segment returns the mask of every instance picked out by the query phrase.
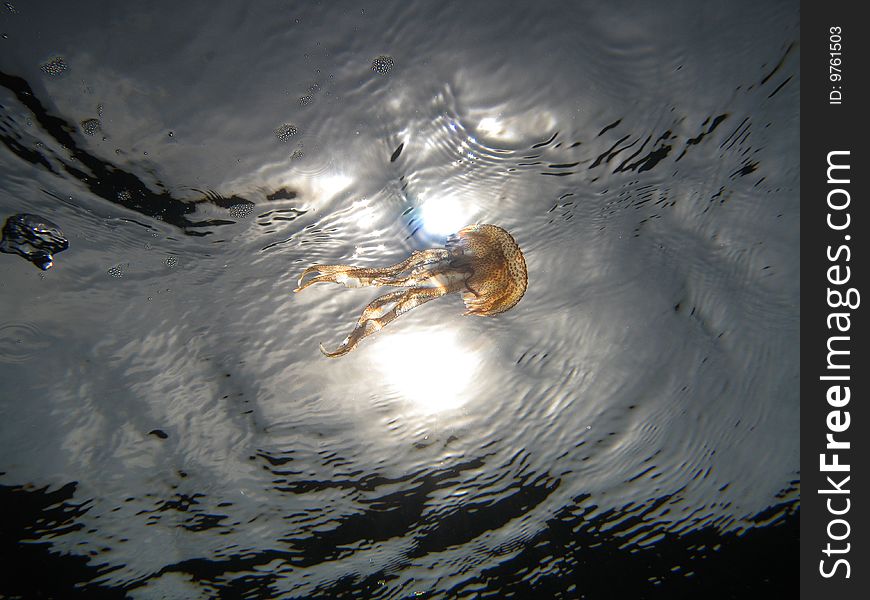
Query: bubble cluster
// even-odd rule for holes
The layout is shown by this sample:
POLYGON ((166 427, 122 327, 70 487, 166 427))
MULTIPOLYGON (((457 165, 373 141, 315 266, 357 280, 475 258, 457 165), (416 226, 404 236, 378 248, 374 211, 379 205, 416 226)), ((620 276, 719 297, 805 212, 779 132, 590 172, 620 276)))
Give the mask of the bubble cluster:
POLYGON ((278 140, 282 142, 287 142, 291 137, 295 135, 298 131, 297 127, 292 124, 286 123, 283 124, 275 130, 275 134, 278 140))
POLYGON ((254 205, 250 203, 245 203, 243 204, 234 204, 229 208, 229 212, 232 217, 239 219, 243 219, 249 216, 251 213, 254 205))
POLYGON ((91 118, 79 122, 83 132, 87 135, 93 136, 98 133, 101 129, 101 123, 99 119, 95 118, 91 118))
POLYGON ((55 57, 40 66, 43 72, 50 76, 55 77, 62 75, 68 68, 68 67, 65 61, 62 57, 55 57))
MULTIPOLYGON (((299 98, 299 102, 300 106, 307 106, 311 104, 314 100, 314 96, 320 91, 320 84, 314 81, 308 88, 308 93, 304 95, 299 98)), ((319 74, 319 69, 317 71, 319 74)))
POLYGON ((179 260, 178 256, 174 255, 171 255, 166 258, 165 262, 168 268, 176 268, 179 264, 179 260))
POLYGON ((387 75, 392 71, 395 65, 395 61, 391 56, 385 55, 381 55, 372 60, 371 69, 376 73, 383 75, 387 75))
POLYGON ((122 278, 127 270, 129 269, 129 263, 123 263, 114 266, 108 269, 107 273, 110 277, 117 278, 122 278))

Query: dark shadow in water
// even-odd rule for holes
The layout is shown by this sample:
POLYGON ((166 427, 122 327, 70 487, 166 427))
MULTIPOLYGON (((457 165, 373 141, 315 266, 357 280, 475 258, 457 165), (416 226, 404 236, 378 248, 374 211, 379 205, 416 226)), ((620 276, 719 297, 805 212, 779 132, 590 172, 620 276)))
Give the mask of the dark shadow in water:
MULTIPOLYGON (((447 591, 447 597, 468 597, 470 586, 481 597, 545 598, 556 597, 617 598, 703 598, 793 597, 798 590, 799 504, 794 499, 760 513, 754 521, 761 523, 775 514, 784 515, 773 523, 738 534, 722 534, 713 525, 683 535, 668 534, 651 546, 632 550, 622 547, 625 541, 611 525, 619 519, 618 531, 641 525, 642 511, 625 520, 625 510, 610 510, 589 520, 585 516, 592 508, 588 496, 581 496, 548 522, 545 530, 505 551, 510 556, 475 581, 466 581, 447 591)), ((87 502, 74 504, 75 481, 53 492, 0 485, 0 506, 4 507, 0 544, 0 559, 8 568, 0 592, 25 597, 66 597, 115 598, 173 571, 187 576, 219 597, 275 597, 278 574, 261 570, 274 559, 298 567, 334 560, 349 551, 338 551, 337 545, 359 540, 384 539, 403 534, 418 524, 428 493, 437 488, 440 478, 457 475, 454 470, 420 478, 416 487, 372 505, 369 510, 322 537, 286 541, 292 549, 249 552, 216 562, 204 558, 181 561, 120 589, 88 583, 114 569, 89 565, 87 557, 54 553, 48 542, 38 541, 81 527, 78 518, 88 510, 87 502)), ((385 584, 395 579, 408 559, 463 544, 486 531, 496 529, 543 500, 558 484, 542 476, 501 501, 476 510, 468 506, 424 533, 410 555, 387 569, 365 576, 336 573, 336 581, 315 591, 309 598, 382 598, 385 584)), ((668 502, 672 497, 662 497, 657 504, 668 502)))
POLYGON ((22 487, 0 486, 0 504, 3 524, 0 528, 0 560, 4 573, 0 587, 0 597, 40 598, 125 598, 124 590, 108 588, 88 583, 98 576, 114 570, 89 566, 87 557, 79 555, 63 555, 53 551, 49 542, 38 541, 41 536, 49 537, 82 528, 76 519, 88 511, 87 503, 75 504, 71 502, 77 486, 75 481, 49 493, 46 488, 29 490, 22 487))
MULTIPOLYGON (((0 71, 0 85, 12 92, 21 104, 29 110, 43 131, 69 152, 72 161, 54 157, 66 173, 83 183, 93 194, 112 203, 181 228, 186 235, 203 236, 211 233, 199 229, 236 223, 232 220, 216 219, 194 221, 189 217, 196 209, 197 204, 208 203, 227 209, 254 205, 251 201, 236 195, 226 198, 213 193, 206 193, 202 197, 188 200, 176 198, 166 190, 156 192, 151 189, 136 175, 91 154, 79 146, 76 140, 77 127, 62 118, 50 114, 24 79, 0 71)), ((0 141, 16 155, 31 164, 41 166, 53 174, 58 175, 50 159, 40 152, 22 144, 13 124, 7 117, 0 121, 0 141)))

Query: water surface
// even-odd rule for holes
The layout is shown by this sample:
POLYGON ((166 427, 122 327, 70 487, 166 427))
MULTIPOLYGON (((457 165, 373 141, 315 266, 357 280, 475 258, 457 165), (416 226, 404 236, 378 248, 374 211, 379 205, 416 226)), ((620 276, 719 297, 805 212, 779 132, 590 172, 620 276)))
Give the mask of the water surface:
POLYGON ((273 597, 560 597, 667 596, 681 591, 781 590, 797 552, 799 388, 799 44, 796 2, 573 4, 437 3, 150 3, 143 5, 92 2, 81 5, 6 3, 0 18, 0 216, 34 213, 62 227, 70 245, 44 273, 19 256, 0 254, 0 483, 22 574, 9 584, 12 593, 78 591, 145 597, 211 597, 219 594, 273 597), (461 299, 450 296, 410 312, 339 360, 326 359, 317 347, 338 345, 377 291, 322 285, 292 295, 299 273, 311 263, 392 264, 475 221, 508 229, 526 254, 530 286, 519 305, 497 318, 464 317, 461 299), (49 555, 60 575, 53 584, 31 576, 49 555))

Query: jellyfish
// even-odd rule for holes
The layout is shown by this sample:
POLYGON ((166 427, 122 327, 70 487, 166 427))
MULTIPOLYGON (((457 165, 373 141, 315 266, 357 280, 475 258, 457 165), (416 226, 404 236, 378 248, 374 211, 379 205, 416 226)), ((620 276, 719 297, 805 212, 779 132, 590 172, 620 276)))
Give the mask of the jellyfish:
POLYGON ((334 351, 330 352, 320 345, 321 353, 330 358, 342 356, 354 349, 361 340, 376 332, 404 313, 436 298, 456 292, 461 293, 466 309, 465 315, 492 316, 509 310, 520 301, 527 287, 527 271, 523 254, 512 236, 502 228, 489 224, 475 224, 466 227, 448 237, 445 246, 413 252, 407 259, 391 266, 380 268, 366 268, 343 265, 314 265, 305 269, 299 278, 296 293, 316 283, 325 282, 340 283, 347 287, 378 286, 391 286, 403 288, 378 297, 365 307, 354 329, 334 351))

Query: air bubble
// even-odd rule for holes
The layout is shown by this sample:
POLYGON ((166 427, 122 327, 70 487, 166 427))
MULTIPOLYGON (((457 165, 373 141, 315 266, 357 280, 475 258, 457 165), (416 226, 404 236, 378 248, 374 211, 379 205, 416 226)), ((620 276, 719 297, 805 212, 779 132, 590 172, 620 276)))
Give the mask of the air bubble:
POLYGON ((62 75, 66 71, 69 69, 65 61, 62 57, 54 57, 40 67, 43 72, 50 76, 55 77, 62 75))
POLYGON ((378 74, 385 75, 389 74, 393 69, 395 65, 395 61, 391 56, 385 55, 380 55, 372 61, 371 69, 378 74))
POLYGON ((117 278, 122 278, 125 274, 129 267, 129 263, 123 263, 114 266, 108 269, 107 273, 110 277, 117 278))
POLYGON ((249 216, 251 213, 254 205, 251 203, 247 203, 243 204, 237 204, 233 205, 229 208, 229 212, 231 216, 237 219, 243 219, 249 216))
POLYGON ((282 142, 287 142, 293 136, 298 132, 297 128, 294 124, 285 123, 279 127, 275 130, 275 134, 278 140, 282 142))
POLYGON ((92 119, 87 119, 80 122, 81 127, 83 132, 87 135, 93 136, 98 133, 101 129, 101 124, 100 120, 95 118, 90 118, 92 119))

